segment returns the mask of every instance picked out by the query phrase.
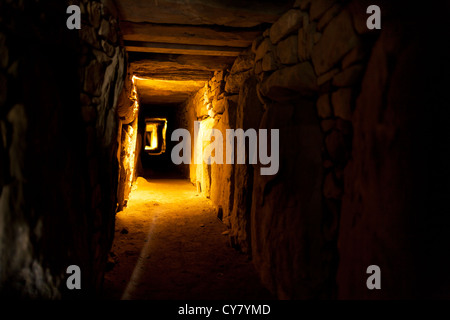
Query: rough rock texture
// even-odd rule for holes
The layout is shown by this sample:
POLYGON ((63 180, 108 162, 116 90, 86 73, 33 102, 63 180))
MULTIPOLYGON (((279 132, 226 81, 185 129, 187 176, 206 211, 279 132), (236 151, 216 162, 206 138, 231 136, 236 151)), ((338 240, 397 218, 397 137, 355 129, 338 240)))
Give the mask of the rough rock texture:
POLYGON ((298 38, 296 35, 293 35, 284 40, 279 42, 277 46, 277 54, 282 64, 292 64, 297 63, 298 59, 298 48, 297 44, 298 38))
MULTIPOLYGON (((179 116, 183 120, 181 125, 189 129, 192 137, 194 137, 193 120, 201 121, 200 134, 206 133, 208 129, 218 129, 222 134, 224 150, 222 162, 226 163, 226 149, 231 147, 226 143, 226 130, 245 127, 254 128, 258 126, 262 108, 256 93, 256 81, 253 71, 255 55, 248 51, 244 51, 235 61, 231 68, 217 72, 206 84, 204 88, 200 90, 185 103, 179 116)), ((192 183, 196 184, 200 183, 202 193, 211 199, 214 204, 222 209, 223 215, 222 219, 232 230, 229 236, 232 245, 244 251, 249 253, 248 218, 250 213, 252 176, 251 169, 248 165, 219 164, 213 163, 209 165, 204 163, 194 164, 194 152, 188 175, 192 183), (235 191, 235 186, 245 184, 249 186, 247 191, 238 187, 235 191), (234 196, 237 191, 238 201, 234 196), (234 210, 234 205, 238 206, 238 209, 234 210), (234 180, 239 179, 238 185, 234 180)), ((203 153, 211 138, 206 138, 203 144, 197 143, 197 153, 203 153)))
MULTIPOLYGON (((90 125, 95 133, 94 141, 87 141, 92 146, 92 151, 89 155, 90 188, 88 192, 91 196, 91 205, 95 213, 93 235, 93 242, 99 247, 94 254, 95 263, 93 273, 96 278, 95 288, 101 287, 108 251, 112 244, 114 224, 114 214, 117 208, 117 198, 119 161, 117 154, 119 147, 117 138, 119 127, 117 120, 117 108, 119 104, 119 98, 123 88, 126 74, 125 51, 119 42, 119 31, 116 16, 110 15, 114 10, 114 5, 108 2, 82 1, 80 5, 83 17, 91 22, 96 34, 95 38, 90 39, 91 43, 100 43, 100 51, 93 46, 89 48, 89 44, 82 41, 81 46, 88 46, 86 52, 87 58, 83 56, 82 61, 86 61, 87 67, 82 66, 81 70, 85 68, 84 76, 80 79, 84 86, 83 94, 88 96, 92 102, 88 105, 96 109, 95 122, 88 122, 88 131, 90 125), (100 81, 94 83, 93 89, 86 85, 92 77, 99 77, 100 81), (91 73, 88 67, 97 64, 100 70, 95 73, 91 73), (96 57, 92 61, 88 63, 90 57, 96 57)), ((82 34, 90 28, 85 27, 80 30, 80 37, 83 38, 82 34)))
POLYGON ((176 80, 144 79, 137 79, 136 84, 137 90, 141 104, 149 104, 156 105, 176 103, 181 103, 187 100, 191 94, 196 92, 204 85, 204 81, 188 80, 176 80))
POLYGON ((303 20, 304 12, 303 14, 300 10, 292 9, 287 12, 271 26, 269 34, 271 42, 274 44, 278 43, 280 40, 293 31, 297 30, 300 25, 302 24, 303 20))
MULTIPOLYGON (((233 185, 233 205, 223 201, 225 222, 229 223, 231 244, 245 252, 249 251, 264 283, 280 298, 370 298, 441 297, 448 295, 449 282, 445 269, 449 267, 448 246, 445 231, 449 224, 438 205, 448 208, 444 194, 448 194, 448 174, 447 165, 434 166, 426 155, 433 154, 435 159, 449 159, 441 151, 447 138, 427 144, 426 131, 438 132, 442 138, 446 116, 440 119, 441 126, 431 126, 431 118, 423 117, 427 104, 442 101, 443 81, 437 75, 438 71, 449 66, 443 62, 447 51, 441 47, 442 26, 422 28, 416 19, 419 9, 385 3, 382 32, 365 28, 366 6, 357 1, 343 2, 330 0, 300 1, 252 43, 251 50, 255 55, 253 69, 257 84, 242 74, 225 76, 225 95, 239 95, 236 127, 246 126, 239 117, 243 109, 258 105, 252 98, 243 104, 245 93, 256 87, 256 94, 265 111, 260 124, 252 123, 253 128, 280 129, 280 170, 275 176, 260 176, 259 166, 234 165, 234 179, 220 181, 227 191, 233 185), (382 269, 382 291, 369 291, 365 285, 367 266, 377 263, 382 269), (430 184, 428 172, 437 177, 442 173, 447 177, 436 186, 430 184), (429 49, 420 44, 426 34, 432 38, 429 49), (431 273, 434 283, 425 280, 431 273), (251 204, 246 195, 252 193, 251 204), (428 198, 436 201, 430 205, 428 198)), ((222 118, 210 112, 216 122, 230 116, 231 108, 225 108, 222 118)), ((209 181, 213 190, 221 174, 213 173, 209 181)), ((191 174, 191 180, 199 179, 199 175, 191 174)), ((219 165, 210 172, 221 172, 219 165)), ((440 21, 429 15, 430 21, 440 21)))
POLYGON ((133 74, 139 77, 159 79, 162 80, 184 80, 207 81, 211 78, 212 73, 225 69, 234 62, 235 57, 219 57, 203 56, 181 55, 170 55, 166 56, 159 54, 147 54, 129 53, 129 58, 133 74))
POLYGON ((331 21, 325 29, 322 36, 316 46, 313 48, 312 59, 317 74, 322 74, 333 66, 348 52, 358 44, 358 38, 353 29, 351 15, 344 9, 337 17, 331 20, 331 21))
POLYGON ((263 128, 280 130, 280 171, 274 176, 261 176, 259 170, 255 169, 255 176, 251 215, 252 237, 252 252, 255 265, 260 272, 263 282, 282 299, 315 297, 328 298, 333 264, 333 251, 325 245, 325 240, 320 237, 324 215, 321 188, 323 176, 321 152, 322 134, 319 126, 314 104, 306 99, 294 102, 284 103, 275 103, 266 110, 260 126, 263 128), (291 137, 295 137, 295 149, 288 142, 291 137))
MULTIPOLYGON (((199 81, 209 81, 213 72, 225 70, 232 64, 238 55, 252 44, 253 39, 259 36, 267 25, 274 22, 289 9, 293 0, 279 1, 275 3, 270 1, 250 1, 190 0, 186 1, 170 0, 147 1, 141 0, 117 0, 118 10, 124 45, 130 54, 131 67, 136 75, 148 79, 157 80, 184 81, 188 80, 199 81)), ((153 81, 143 85, 136 83, 141 96, 142 103, 155 105, 163 103, 181 104, 188 99, 188 94, 199 90, 199 86, 192 85, 188 88, 185 82, 176 87, 177 82, 171 84, 171 90, 164 90, 153 81)), ((250 60, 234 65, 235 69, 229 71, 230 75, 235 75, 235 81, 229 81, 228 92, 238 93, 239 88, 231 85, 243 81, 241 69, 254 61, 250 60)), ((271 60, 266 57, 266 63, 269 68, 274 68, 271 60)))
MULTIPOLYGON (((428 40, 432 45, 424 47, 421 38, 431 30, 439 30, 432 24, 423 30, 423 25, 410 20, 401 24, 394 20, 391 25, 386 25, 373 49, 353 115, 354 137, 352 145, 352 158, 345 170, 345 191, 343 199, 339 236, 340 262, 338 273, 339 298, 390 299, 440 298, 448 297, 449 279, 446 275, 450 262, 446 253, 449 248, 448 233, 449 217, 444 212, 448 211, 448 202, 437 200, 447 198, 449 173, 447 168, 449 142, 448 134, 441 131, 448 116, 448 110, 442 107, 450 101, 443 93, 449 81, 442 78, 439 69, 448 69, 449 64, 442 59, 449 51, 438 41, 441 30, 428 40), (359 272, 371 264, 378 264, 382 271, 382 290, 370 291, 358 284, 359 272)), ((427 18, 426 12, 420 12, 427 18)))
MULTIPOLYGON (((365 29, 364 6, 353 0, 344 5, 332 0, 310 1, 303 0, 281 17, 260 11, 260 15, 236 15, 236 7, 226 8, 220 3, 207 4, 202 1, 188 13, 177 11, 172 22, 248 26, 266 22, 276 22, 251 45, 253 54, 245 53, 227 70, 225 58, 219 62, 220 71, 211 66, 208 59, 186 62, 174 57, 146 67, 144 62, 135 63, 136 70, 153 70, 156 77, 175 67, 178 72, 166 76, 207 81, 206 85, 186 102, 185 112, 186 126, 193 129, 193 120, 201 120, 204 128, 255 128, 280 129, 280 170, 275 176, 260 176, 259 166, 191 164, 190 181, 201 183, 202 192, 223 210, 223 220, 230 229, 230 243, 251 255, 263 281, 279 298, 386 298, 449 297, 448 225, 448 111, 442 111, 450 102, 441 98, 448 90, 448 81, 441 78, 440 73, 447 74, 449 53, 443 42, 448 32, 435 21, 445 21, 444 10, 434 10, 431 15, 422 8, 383 12, 387 18, 381 32, 365 29), (368 291, 364 286, 368 264, 378 264, 382 271, 382 291, 368 291), (398 11, 412 19, 396 21, 398 11), (218 17, 225 9, 228 14, 218 17)), ((56 298, 78 295, 64 290, 67 265, 75 264, 81 266, 83 294, 88 295, 100 287, 113 234, 115 204, 124 205, 134 176, 133 172, 137 121, 130 73, 126 79, 124 51, 120 44, 115 10, 104 1, 79 1, 83 16, 83 28, 79 32, 64 29, 66 2, 1 1, 0 9, 0 295, 9 297, 56 298)), ((166 16, 155 14, 155 19, 167 19, 176 2, 160 2, 160 9, 166 16)), ((135 22, 143 11, 133 10, 135 22)), ((198 146, 203 151, 207 143, 198 146)))
POLYGON ((117 131, 117 140, 118 144, 117 157, 119 163, 118 176, 117 199, 117 211, 122 211, 127 204, 133 183, 137 176, 136 164, 139 162, 139 151, 141 148, 140 143, 142 139, 139 136, 138 128, 139 102, 137 98, 137 90, 132 79, 128 72, 118 103, 118 111, 119 121, 117 131))
MULTIPOLYGON (((248 162, 249 157, 246 153, 246 164, 235 164, 234 188, 234 201, 230 215, 230 219, 231 231, 230 236, 233 246, 246 253, 251 253, 251 228, 250 224, 251 220, 250 215, 252 204, 253 176, 253 166, 248 162)), ((263 107, 257 96, 256 90, 257 79, 253 76, 245 81, 242 85, 239 95, 239 99, 237 107, 236 122, 236 128, 240 128, 245 131, 249 129, 254 129, 258 128, 263 112, 263 107)))
POLYGON ((261 85, 261 93, 267 97, 276 100, 289 98, 289 91, 299 92, 306 96, 310 95, 317 90, 317 80, 312 67, 310 63, 304 62, 291 67, 286 67, 276 71, 269 76, 261 85))
POLYGON ((78 295, 65 289, 66 268, 73 263, 81 267, 82 273, 83 296, 88 296, 101 286, 108 251, 113 238, 117 180, 116 108, 124 77, 124 50, 117 44, 117 31, 113 26, 114 18, 98 8, 104 8, 100 2, 80 1, 84 27, 79 33, 60 27, 65 24, 67 3, 59 1, 1 2, 0 7, 1 16, 0 29, 1 54, 0 77, 0 119, 2 136, 0 168, 0 294, 10 297, 51 299, 78 295), (100 18, 103 22, 103 28, 110 28, 107 34, 100 33, 100 18))
POLYGON ((183 25, 220 25, 234 27, 249 27, 256 26, 263 23, 272 23, 276 21, 280 15, 288 9, 291 1, 287 1, 283 4, 264 1, 263 2, 254 0, 245 2, 233 1, 231 3, 218 0, 203 0, 188 2, 183 2, 171 0, 159 0, 158 2, 142 0, 118 0, 118 4, 123 20, 135 22, 169 23, 183 25))
MULTIPOLYGON (((274 5, 263 2, 255 14, 246 14, 242 2, 226 8, 223 3, 159 1, 159 16, 122 5, 132 0, 121 0, 119 11, 136 24, 144 15, 155 23, 218 24, 217 34, 232 34, 222 26, 246 28, 264 22, 273 22, 230 66, 227 59, 218 59, 214 68, 211 58, 153 55, 146 60, 135 55, 134 68, 142 77, 151 69, 156 80, 195 80, 203 83, 175 90, 162 91, 167 82, 141 87, 158 91, 147 96, 171 97, 158 102, 178 102, 187 99, 179 111, 179 120, 194 138, 194 121, 201 121, 200 134, 205 136, 192 150, 203 154, 213 140, 207 129, 218 129, 224 140, 226 129, 280 129, 280 160, 278 173, 266 177, 260 174, 261 165, 204 163, 183 164, 184 171, 202 194, 210 198, 228 229, 230 244, 251 256, 264 284, 279 298, 448 298, 449 287, 449 184, 448 89, 448 49, 445 45, 448 27, 442 25, 448 5, 433 1, 425 6, 383 3, 382 31, 365 29, 366 1, 299 0, 278 19, 262 10, 274 5), (368 291, 365 285, 367 266, 377 264, 382 270, 382 291, 368 291)), ((55 298, 77 295, 64 291, 66 266, 77 263, 83 271, 83 295, 93 292, 100 286, 112 237, 115 209, 124 207, 135 173, 138 145, 136 90, 126 67, 115 11, 106 1, 81 1, 84 28, 77 33, 57 27, 65 24, 65 3, 53 0, 43 3, 36 1, 0 2, 0 293, 4 295, 32 298, 55 298)), ((137 2, 147 9, 158 7, 158 2, 137 2)))

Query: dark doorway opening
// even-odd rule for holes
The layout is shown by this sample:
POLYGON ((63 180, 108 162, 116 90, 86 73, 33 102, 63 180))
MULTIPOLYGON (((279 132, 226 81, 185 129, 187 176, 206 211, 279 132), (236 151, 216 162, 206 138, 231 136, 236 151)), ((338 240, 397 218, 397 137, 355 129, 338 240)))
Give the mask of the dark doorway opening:
POLYGON ((138 127, 139 137, 142 141, 142 146, 139 152, 139 156, 137 172, 139 176, 151 179, 158 179, 163 178, 176 179, 185 178, 178 167, 172 162, 171 155, 171 151, 173 147, 177 142, 170 139, 172 132, 178 128, 178 122, 176 117, 178 105, 144 105, 140 107, 139 123, 138 127))

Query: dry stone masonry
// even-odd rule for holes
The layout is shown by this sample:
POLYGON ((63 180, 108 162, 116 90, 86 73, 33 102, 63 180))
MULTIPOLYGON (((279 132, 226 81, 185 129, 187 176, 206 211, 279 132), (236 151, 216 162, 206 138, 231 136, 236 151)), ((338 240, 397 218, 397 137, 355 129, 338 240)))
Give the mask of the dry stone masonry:
POLYGON ((100 289, 114 229, 114 217, 117 200, 117 104, 126 76, 125 51, 121 45, 115 8, 109 1, 83 1, 72 1, 80 7, 83 28, 77 32, 59 27, 65 24, 67 3, 63 1, 48 1, 44 4, 37 1, 1 1, 0 6, 2 17, 0 24, 1 61, 0 72, 0 121, 2 130, 0 184, 0 293, 27 298, 58 298, 77 295, 65 287, 66 269, 71 264, 78 264, 83 272, 82 285, 85 289, 82 294, 88 296, 100 289), (21 26, 14 25, 19 21, 21 26))
MULTIPOLYGON (((384 14, 387 18, 383 29, 368 30, 366 23, 368 2, 321 0, 315 1, 299 0, 254 42, 251 47, 237 58, 231 68, 216 73, 202 90, 188 100, 182 113, 188 128, 192 128, 192 120, 201 120, 204 127, 220 129, 224 135, 227 128, 280 129, 280 171, 274 176, 261 176, 256 165, 190 165, 190 180, 223 211, 223 220, 230 229, 229 236, 232 245, 251 255, 263 281, 279 298, 330 298, 383 297, 383 292, 368 292, 366 287, 355 287, 360 273, 377 260, 387 269, 402 273, 392 260, 395 254, 385 254, 375 239, 381 236, 388 243, 388 236, 372 226, 382 226, 384 221, 400 234, 402 228, 387 216, 408 208, 412 190, 406 198, 386 180, 380 181, 377 175, 407 174, 411 168, 379 168, 379 172, 368 173, 365 168, 369 157, 390 165, 403 162, 382 143, 392 143, 405 127, 400 126, 395 129, 388 124, 376 124, 384 112, 392 112, 392 117, 397 111, 385 111, 387 95, 400 99, 408 91, 398 83, 385 92, 392 73, 399 72, 393 82, 415 66, 414 56, 402 63, 406 56, 395 58, 418 38, 406 35, 407 27, 418 25, 403 17, 398 10, 386 4, 384 14), (381 209, 382 204, 396 203, 379 221, 370 207, 381 209), (396 200, 378 198, 386 187, 396 200), (382 156, 376 157, 370 148, 376 148, 382 156), (366 252, 361 243, 367 246, 367 255, 358 256, 359 252, 366 252), (369 176, 378 185, 369 185, 369 176)), ((404 240, 397 245, 405 247, 404 263, 413 263, 408 253, 415 250, 404 240)), ((402 292, 403 286, 389 277, 393 292, 402 292)), ((409 119, 405 126, 410 126, 414 118, 404 116, 409 119)))
POLYGON ((251 254, 265 284, 281 298, 330 297, 334 294, 332 284, 337 262, 336 242, 344 180, 343 171, 351 154, 352 126, 351 119, 356 97, 368 58, 372 42, 367 43, 364 50, 361 38, 354 29, 351 13, 346 7, 333 1, 298 2, 258 38, 253 43, 251 49, 242 53, 230 69, 217 72, 207 85, 187 102, 185 115, 192 109, 190 128, 192 128, 192 119, 201 120, 206 127, 220 129, 225 137, 225 129, 250 128, 280 129, 281 139, 280 159, 283 159, 279 173, 274 176, 260 176, 252 165, 191 164, 190 176, 193 183, 200 183, 202 192, 223 210, 223 221, 230 227, 230 242, 244 252, 251 254), (306 251, 308 241, 313 241, 313 246, 306 251))

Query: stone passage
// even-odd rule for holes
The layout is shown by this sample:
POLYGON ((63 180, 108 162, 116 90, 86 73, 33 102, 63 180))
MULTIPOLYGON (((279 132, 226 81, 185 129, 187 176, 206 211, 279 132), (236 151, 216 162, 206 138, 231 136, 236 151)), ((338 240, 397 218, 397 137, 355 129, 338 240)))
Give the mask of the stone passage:
POLYGON ((114 298, 183 298, 260 297, 259 280, 277 299, 369 299, 448 298, 450 294, 450 202, 449 69, 448 24, 449 1, 430 0, 415 6, 408 1, 368 0, 66 0, 0 1, 0 298, 54 299, 103 297, 114 298), (214 138, 207 129, 218 129, 225 140, 227 129, 279 129, 279 171, 273 176, 260 175, 261 164, 187 163, 175 166, 170 156, 175 144, 170 135, 178 128, 187 129, 193 138, 195 122, 207 137, 194 147, 205 154, 214 138), (369 264, 381 267, 382 290, 370 290, 365 286, 369 264), (67 267, 74 264, 82 268, 81 291, 66 287, 67 267), (378 4, 382 12, 381 29, 369 30, 366 25, 368 5, 378 4), (67 6, 80 6, 81 30, 66 29, 67 6), (157 155, 145 149, 146 139, 150 134, 163 143, 165 152, 157 155), (164 124, 164 129, 147 130, 156 122, 164 124), (165 175, 187 180, 154 180, 165 175), (217 221, 216 211, 220 213, 223 224, 217 221))
POLYGON ((147 180, 139 176, 130 197, 130 205, 116 216, 115 238, 108 265, 114 268, 105 274, 104 297, 111 299, 263 299, 273 298, 270 294, 260 283, 253 266, 246 255, 241 254, 227 246, 226 227, 217 219, 217 215, 209 200, 198 194, 194 186, 185 180, 172 179, 168 180, 147 180))

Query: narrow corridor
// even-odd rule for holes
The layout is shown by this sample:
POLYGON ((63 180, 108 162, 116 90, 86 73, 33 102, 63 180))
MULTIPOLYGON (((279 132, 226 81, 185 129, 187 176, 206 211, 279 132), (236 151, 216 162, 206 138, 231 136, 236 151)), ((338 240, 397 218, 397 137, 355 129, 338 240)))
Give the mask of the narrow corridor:
POLYGON ((227 244, 226 227, 217 219, 215 211, 209 200, 196 193, 195 187, 185 179, 167 179, 149 180, 139 177, 131 194, 128 207, 116 215, 115 238, 110 256, 110 266, 114 265, 106 275, 104 289, 106 299, 261 299, 271 299, 270 294, 260 283, 253 266, 246 256, 233 249, 227 244))
MULTIPOLYGON (((450 299, 450 107, 450 49, 448 45, 450 1, 429 1, 416 5, 406 1, 316 0, 28 0, 22 1, 0 0, 0 300, 146 300, 144 316, 156 316, 164 298, 177 306, 189 300, 207 307, 199 299, 217 300, 227 306, 230 300, 277 300, 361 300, 450 299)), ((269 318, 290 319, 278 315, 275 306, 269 318)), ((305 314, 304 309, 296 306, 294 314, 305 314)))

